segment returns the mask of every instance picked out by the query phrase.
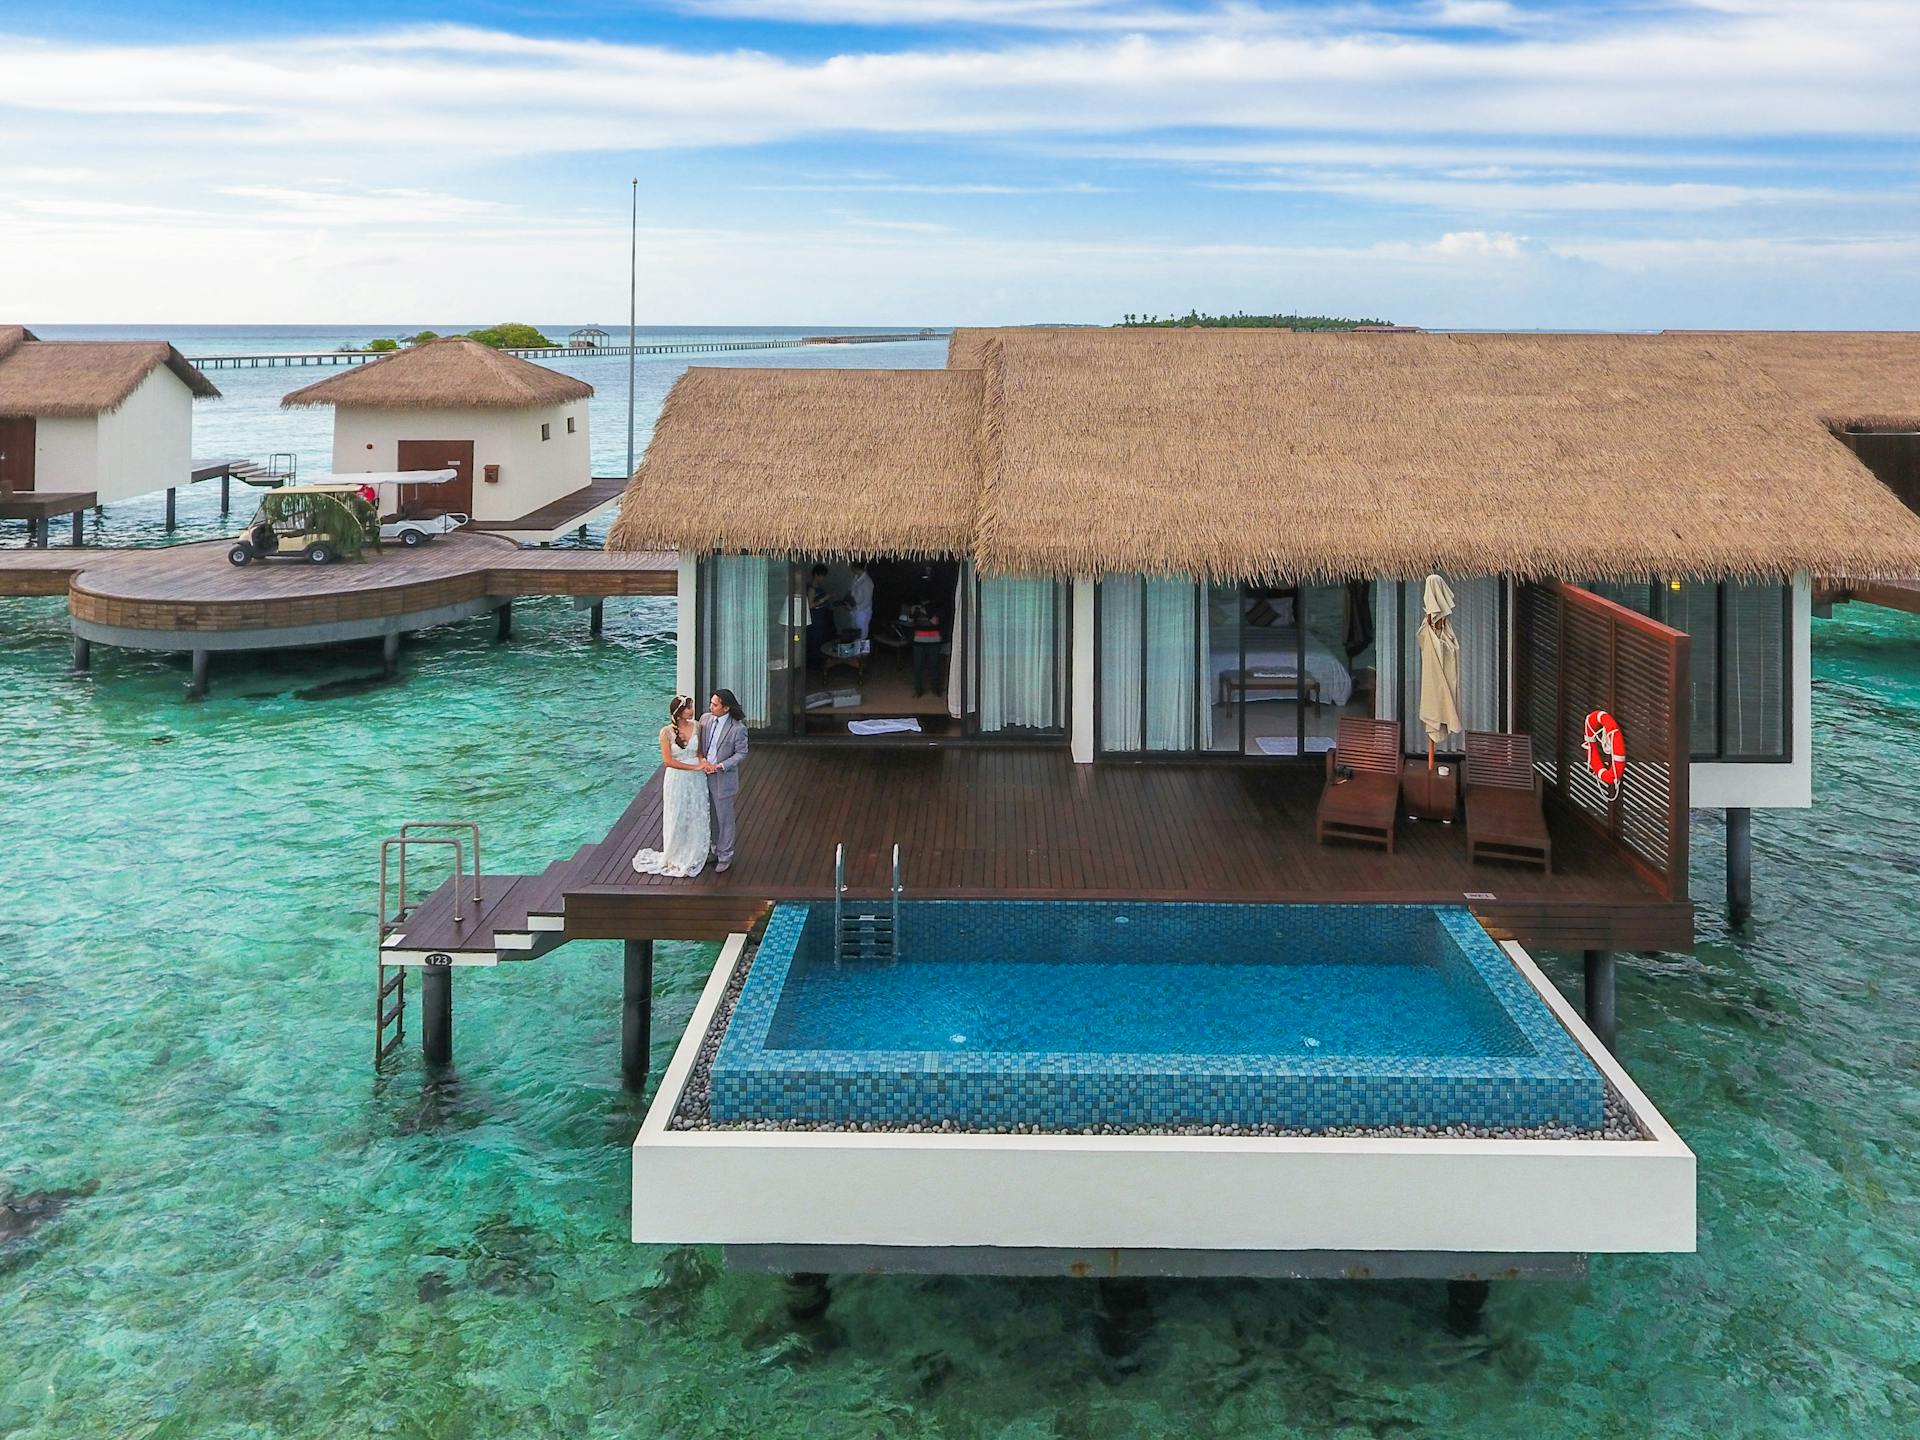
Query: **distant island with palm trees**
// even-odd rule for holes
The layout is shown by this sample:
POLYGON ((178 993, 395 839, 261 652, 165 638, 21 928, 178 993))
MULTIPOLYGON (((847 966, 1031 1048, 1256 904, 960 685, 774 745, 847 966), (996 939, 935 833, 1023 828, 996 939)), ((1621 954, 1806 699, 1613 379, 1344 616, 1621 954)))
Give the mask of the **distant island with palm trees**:
POLYGON ((1377 319, 1358 319, 1320 315, 1306 315, 1285 313, 1257 315, 1240 312, 1218 315, 1190 310, 1185 316, 1164 316, 1127 313, 1117 328, 1283 328, 1297 330, 1349 330, 1374 327, 1391 327, 1393 322, 1377 319))

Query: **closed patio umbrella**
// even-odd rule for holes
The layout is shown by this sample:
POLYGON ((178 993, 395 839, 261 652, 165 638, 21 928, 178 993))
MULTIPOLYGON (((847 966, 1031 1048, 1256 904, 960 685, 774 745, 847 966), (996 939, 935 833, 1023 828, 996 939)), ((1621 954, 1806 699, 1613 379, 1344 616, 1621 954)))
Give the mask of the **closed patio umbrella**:
POLYGON ((1436 573, 1426 578, 1423 602, 1424 616, 1419 632, 1420 675, 1419 716, 1428 737, 1429 768, 1433 767, 1435 744, 1444 743, 1449 734, 1458 735, 1464 730, 1460 700, 1460 655, 1458 638, 1448 619, 1455 607, 1455 597, 1448 582, 1436 573))

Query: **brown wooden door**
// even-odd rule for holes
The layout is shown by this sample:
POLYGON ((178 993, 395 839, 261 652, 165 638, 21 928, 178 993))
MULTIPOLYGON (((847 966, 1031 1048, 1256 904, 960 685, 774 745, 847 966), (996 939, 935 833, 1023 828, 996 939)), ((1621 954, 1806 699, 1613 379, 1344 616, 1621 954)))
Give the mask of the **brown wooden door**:
POLYGON ((0 492, 28 493, 35 489, 36 420, 32 417, 0 418, 0 492))
POLYGON ((402 471, 456 468, 459 472, 458 478, 442 484, 400 485, 400 513, 407 515, 454 512, 473 514, 474 441, 430 441, 402 440, 397 443, 397 468, 402 471))

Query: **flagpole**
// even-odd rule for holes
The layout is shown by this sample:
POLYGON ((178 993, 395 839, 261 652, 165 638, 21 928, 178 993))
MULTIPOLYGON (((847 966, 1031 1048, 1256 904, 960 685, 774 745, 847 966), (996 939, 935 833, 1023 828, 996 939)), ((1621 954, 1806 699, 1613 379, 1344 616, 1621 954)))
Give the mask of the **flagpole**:
POLYGON ((637 177, 632 180, 632 209, 630 229, 630 263, 627 436, 626 474, 631 477, 635 469, 635 418, 637 283, 637 192, 638 182, 637 177))

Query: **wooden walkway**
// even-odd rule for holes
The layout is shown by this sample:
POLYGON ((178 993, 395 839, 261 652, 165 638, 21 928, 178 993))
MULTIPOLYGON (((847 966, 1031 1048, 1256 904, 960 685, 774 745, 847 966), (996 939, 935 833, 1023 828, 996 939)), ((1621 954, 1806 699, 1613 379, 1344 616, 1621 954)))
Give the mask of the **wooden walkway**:
POLYGON ((1816 605, 1829 605, 1857 602, 1885 607, 1911 614, 1920 614, 1920 581, 1896 581, 1821 580, 1816 582, 1814 600, 1816 605))
POLYGON ((1316 768, 1281 764, 1074 764, 1063 747, 811 747, 802 743, 762 744, 743 771, 740 801, 741 849, 730 872, 677 881, 637 875, 629 864, 635 850, 660 844, 661 773, 656 772, 605 839, 564 866, 564 919, 567 938, 715 938, 749 927, 773 900, 831 897, 835 843, 846 844, 850 892, 868 896, 885 894, 892 846, 902 846, 906 892, 913 898, 1103 898, 1320 903, 1341 902, 1464 903, 1497 934, 1549 949, 1685 949, 1692 945, 1692 905, 1662 899, 1576 820, 1555 829, 1555 873, 1466 860, 1464 827, 1403 822, 1398 853, 1312 842, 1312 820, 1322 781, 1316 768))
POLYGON ((535 532, 543 534, 563 532, 583 523, 621 498, 629 482, 623 477, 596 477, 587 486, 563 496, 514 519, 472 522, 465 529, 481 533, 504 533, 535 532))

